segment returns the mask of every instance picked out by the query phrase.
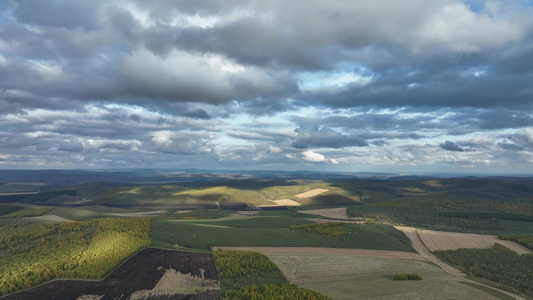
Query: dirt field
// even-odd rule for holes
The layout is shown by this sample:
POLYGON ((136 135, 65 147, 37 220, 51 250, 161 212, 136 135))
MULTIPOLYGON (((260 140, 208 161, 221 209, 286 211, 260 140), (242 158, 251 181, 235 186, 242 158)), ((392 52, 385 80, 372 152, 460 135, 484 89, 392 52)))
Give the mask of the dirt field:
POLYGON ((491 235, 472 234, 449 232, 444 232, 425 230, 417 230, 418 234, 425 245, 430 251, 441 250, 454 250, 462 248, 476 248, 480 249, 492 247, 495 243, 501 244, 513 251, 519 254, 530 254, 532 251, 514 242, 505 240, 500 240, 497 236, 491 235))
POLYGON ((318 188, 317 189, 313 189, 309 191, 295 195, 295 197, 302 198, 308 198, 313 197, 315 196, 323 193, 329 191, 328 189, 318 188))
POLYGON ((298 213, 317 215, 335 219, 339 219, 344 220, 348 219, 347 211, 346 213, 347 208, 333 208, 329 209, 310 210, 306 210, 298 211, 298 213))

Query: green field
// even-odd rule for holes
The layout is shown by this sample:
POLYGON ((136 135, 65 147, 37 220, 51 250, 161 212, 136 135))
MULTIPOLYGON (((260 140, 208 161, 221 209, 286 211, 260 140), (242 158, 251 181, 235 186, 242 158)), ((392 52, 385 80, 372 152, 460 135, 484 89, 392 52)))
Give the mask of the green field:
POLYGON ((237 220, 218 222, 185 222, 177 220, 153 220, 151 237, 154 245, 165 247, 172 247, 176 244, 188 248, 207 249, 211 246, 260 246, 283 247, 317 247, 350 248, 392 250, 413 252, 406 237, 395 229, 387 225, 371 224, 360 225, 362 233, 358 235, 332 237, 302 230, 292 230, 284 226, 289 225, 303 224, 303 219, 282 217, 257 217, 247 220, 237 220))

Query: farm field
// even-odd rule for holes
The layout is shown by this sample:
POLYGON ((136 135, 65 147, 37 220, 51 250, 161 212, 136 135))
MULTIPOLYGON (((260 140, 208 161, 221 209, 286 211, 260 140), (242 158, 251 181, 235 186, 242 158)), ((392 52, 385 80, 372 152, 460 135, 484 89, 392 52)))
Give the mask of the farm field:
POLYGON ((295 197, 300 198, 310 198, 318 195, 329 191, 329 189, 320 188, 316 188, 306 192, 295 195, 295 197))
POLYGON ((470 234, 466 233, 446 232, 433 231, 429 230, 417 230, 418 234, 425 245, 430 251, 443 250, 454 250, 462 248, 467 248, 484 249, 493 247, 496 242, 519 254, 531 254, 532 251, 514 242, 500 239, 496 236, 492 235, 470 234))
POLYGON ((340 254, 334 249, 328 253, 325 248, 323 253, 313 254, 306 251, 287 253, 271 251, 261 251, 280 268, 289 281, 303 287, 317 291, 336 300, 351 299, 481 299, 485 300, 500 299, 511 299, 507 296, 496 292, 488 291, 464 284, 459 280, 441 271, 438 267, 418 259, 393 258, 394 254, 390 256, 381 253, 374 256, 344 253, 340 254), (391 275, 399 272, 420 274, 424 280, 418 281, 392 281, 391 275))
POLYGON ((413 252, 406 237, 402 233, 387 225, 371 224, 359 224, 362 234, 337 237, 332 237, 302 230, 292 230, 287 227, 291 225, 313 223, 302 218, 280 217, 253 217, 240 220, 230 220, 219 222, 212 221, 204 222, 200 220, 189 221, 171 220, 156 220, 152 222, 151 239, 155 246, 162 247, 172 247, 176 244, 189 248, 206 249, 213 245, 226 246, 297 247, 323 247, 373 249, 413 252))

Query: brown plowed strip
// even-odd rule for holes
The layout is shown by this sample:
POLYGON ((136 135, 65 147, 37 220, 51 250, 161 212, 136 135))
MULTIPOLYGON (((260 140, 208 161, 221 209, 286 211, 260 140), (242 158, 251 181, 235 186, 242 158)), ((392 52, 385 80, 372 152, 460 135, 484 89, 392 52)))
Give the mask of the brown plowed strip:
POLYGON ((341 255, 345 255, 368 256, 382 258, 386 258, 407 259, 423 261, 426 260, 419 255, 414 253, 398 251, 377 250, 361 249, 351 249, 329 248, 299 247, 231 247, 217 246, 212 249, 230 250, 253 251, 259 252, 265 255, 279 255, 308 254, 341 255))

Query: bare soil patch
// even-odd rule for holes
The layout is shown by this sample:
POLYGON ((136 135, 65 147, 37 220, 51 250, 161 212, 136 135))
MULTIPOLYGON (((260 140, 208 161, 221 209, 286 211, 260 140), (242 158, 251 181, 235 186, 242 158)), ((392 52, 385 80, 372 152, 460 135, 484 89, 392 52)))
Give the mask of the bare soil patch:
POLYGON ((297 211, 299 213, 317 215, 326 217, 334 219, 340 219, 344 220, 348 219, 347 210, 347 208, 333 208, 329 209, 308 210, 297 211))
POLYGON ((295 197, 302 198, 310 198, 328 191, 330 190, 322 188, 317 188, 306 192, 295 195, 295 197))

